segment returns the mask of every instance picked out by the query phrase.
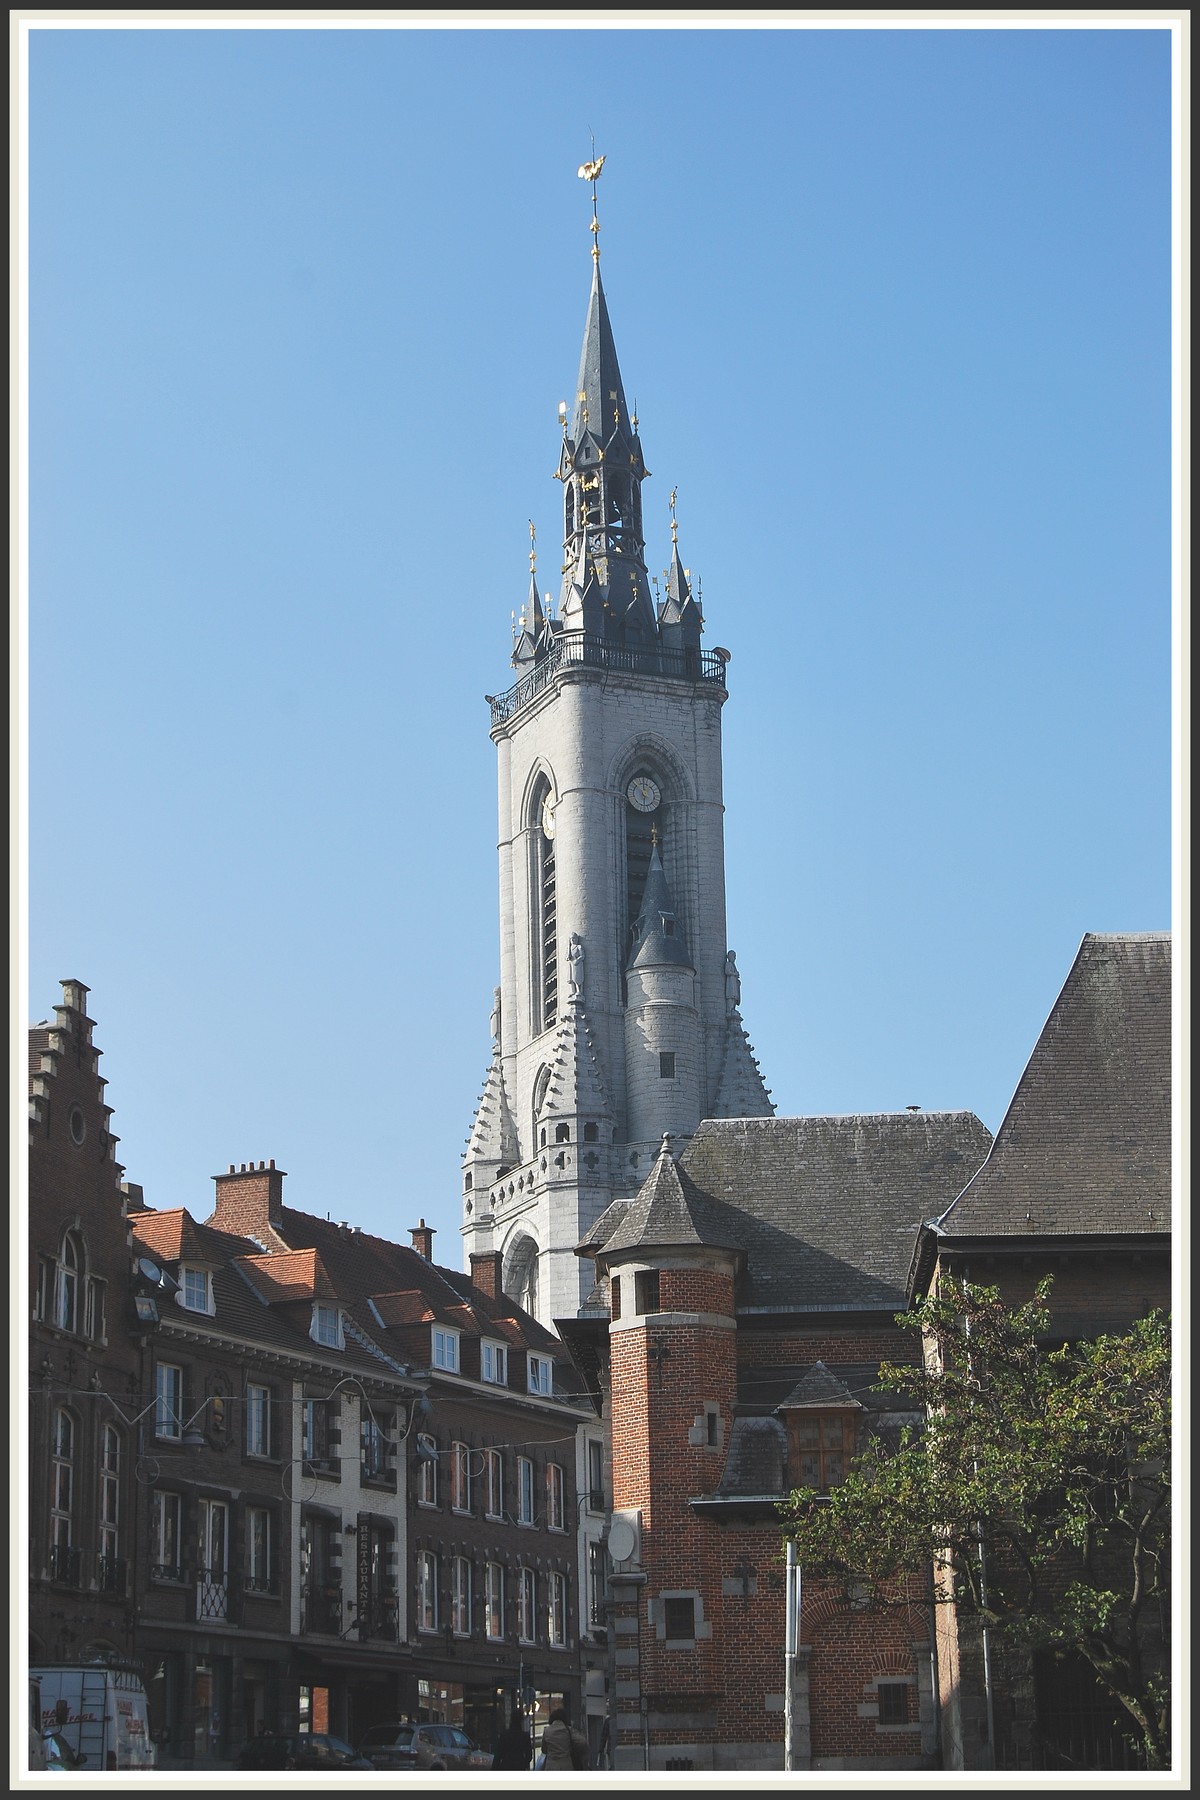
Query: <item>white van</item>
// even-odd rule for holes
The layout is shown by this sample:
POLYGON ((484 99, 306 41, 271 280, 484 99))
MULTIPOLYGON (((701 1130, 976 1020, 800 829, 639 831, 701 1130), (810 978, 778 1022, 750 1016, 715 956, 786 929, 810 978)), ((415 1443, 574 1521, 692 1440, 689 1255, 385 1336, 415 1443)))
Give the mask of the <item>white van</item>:
POLYGON ((52 1740, 64 1748, 72 1769, 106 1770, 154 1767, 155 1750, 149 1734, 147 1697, 141 1679, 130 1667, 119 1665, 93 1664, 80 1665, 50 1664, 30 1668, 30 1679, 40 1690, 41 1731, 44 1742, 52 1740))

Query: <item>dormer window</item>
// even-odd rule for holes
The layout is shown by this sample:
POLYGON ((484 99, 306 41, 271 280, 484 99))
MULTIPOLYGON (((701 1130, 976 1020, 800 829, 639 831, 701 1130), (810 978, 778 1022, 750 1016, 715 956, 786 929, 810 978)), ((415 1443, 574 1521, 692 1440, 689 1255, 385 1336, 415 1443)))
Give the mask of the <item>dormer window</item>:
POLYGON ((530 1354, 528 1358, 528 1392, 549 1396, 553 1394, 553 1364, 549 1358, 530 1354))
POLYGON ((794 1440, 798 1455, 798 1484, 823 1493, 842 1483, 855 1448, 855 1421, 853 1415, 831 1413, 800 1415, 794 1422, 794 1440))
POLYGON ((177 1297, 179 1305, 187 1310, 212 1315, 215 1311, 212 1292, 211 1270, 203 1266, 182 1264, 180 1268, 180 1287, 177 1297))
POLYGON ((314 1302, 310 1337, 318 1344, 339 1349, 344 1347, 342 1332, 340 1310, 337 1306, 323 1302, 314 1302))
POLYGON ((504 1344, 484 1339, 481 1346, 481 1377, 484 1382, 503 1386, 507 1385, 508 1376, 507 1363, 507 1348, 504 1344))
POLYGON ((460 1334, 456 1331, 443 1328, 435 1327, 432 1333, 432 1367, 457 1374, 460 1368, 459 1347, 460 1334))

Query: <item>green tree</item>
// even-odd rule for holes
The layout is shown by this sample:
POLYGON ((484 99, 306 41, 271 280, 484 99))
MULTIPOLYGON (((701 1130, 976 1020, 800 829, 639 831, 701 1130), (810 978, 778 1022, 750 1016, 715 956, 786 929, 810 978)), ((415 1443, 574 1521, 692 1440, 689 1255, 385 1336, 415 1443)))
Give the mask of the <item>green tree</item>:
POLYGON ((1166 1767, 1169 1753, 1166 1659, 1148 1648, 1169 1601, 1170 1437, 1169 1318, 1155 1310, 1122 1333, 1053 1348, 1048 1338, 1050 1279, 1041 1282, 1031 1303, 1010 1308, 995 1289, 944 1279, 939 1291, 897 1319, 920 1336, 923 1361, 919 1367, 881 1366, 876 1391, 907 1394, 924 1424, 903 1429, 898 1443, 872 1437, 842 1483, 825 1496, 801 1487, 780 1508, 806 1576, 847 1585, 861 1605, 899 1603, 912 1575, 927 1574, 935 1601, 973 1614, 1013 1645, 1075 1651, 1089 1663, 1101 1685, 1125 1711, 1150 1768, 1166 1767))

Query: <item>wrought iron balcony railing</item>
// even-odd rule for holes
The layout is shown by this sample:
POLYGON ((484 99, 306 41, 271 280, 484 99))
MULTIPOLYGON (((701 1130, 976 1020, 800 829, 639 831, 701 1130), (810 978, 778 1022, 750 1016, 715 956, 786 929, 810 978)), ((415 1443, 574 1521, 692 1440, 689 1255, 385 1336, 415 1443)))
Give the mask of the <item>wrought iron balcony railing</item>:
POLYGON ((555 641, 542 658, 503 695, 488 696, 493 726, 512 717, 548 686, 555 674, 564 667, 588 667, 603 671, 666 676, 678 680, 709 683, 724 688, 727 684, 725 657, 717 653, 652 646, 634 648, 579 633, 567 633, 555 641))
POLYGON ((323 1633, 340 1633, 342 1621, 342 1600, 340 1590, 332 1586, 318 1585, 302 1588, 301 1630, 323 1633))
POLYGON ((126 1592, 127 1582, 127 1564, 124 1558, 101 1556, 97 1562, 97 1577, 100 1591, 107 1594, 122 1595, 126 1592))
POLYGON ((51 1579, 64 1585, 77 1588, 81 1586, 82 1558, 80 1550, 76 1547, 55 1545, 50 1547, 49 1558, 49 1571, 51 1579))

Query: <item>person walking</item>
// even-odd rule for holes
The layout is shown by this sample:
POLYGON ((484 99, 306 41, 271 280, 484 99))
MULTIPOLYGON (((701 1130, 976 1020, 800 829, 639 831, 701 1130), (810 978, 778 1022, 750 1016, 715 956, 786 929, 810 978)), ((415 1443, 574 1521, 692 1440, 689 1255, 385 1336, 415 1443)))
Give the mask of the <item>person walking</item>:
POLYGON ((498 1770, 528 1769, 532 1761, 532 1738, 519 1709, 514 1708, 509 1723, 498 1737, 492 1767, 498 1770))
POLYGON ((560 1705, 552 1710, 549 1721, 542 1734, 542 1749, 544 1756, 544 1767, 547 1772, 559 1772, 587 1768, 587 1741, 581 1732, 571 1726, 567 1708, 560 1705))

